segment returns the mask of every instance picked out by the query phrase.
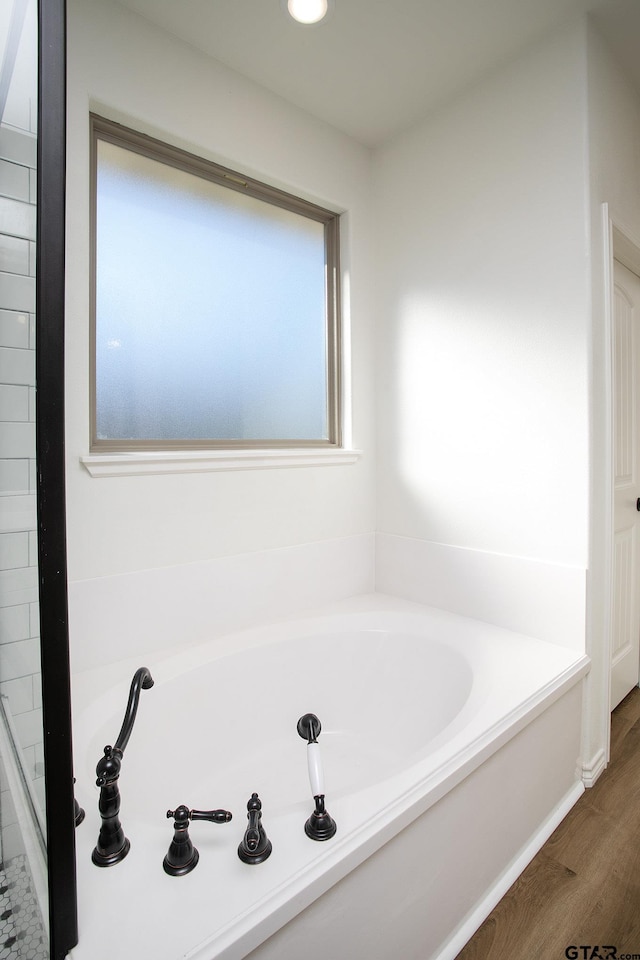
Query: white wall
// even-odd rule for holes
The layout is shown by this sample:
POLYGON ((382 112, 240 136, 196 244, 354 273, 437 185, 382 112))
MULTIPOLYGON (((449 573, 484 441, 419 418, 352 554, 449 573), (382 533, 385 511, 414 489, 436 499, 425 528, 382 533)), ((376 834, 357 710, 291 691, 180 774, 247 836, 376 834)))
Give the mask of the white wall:
MULTIPOLYGON (((585 579, 590 565, 590 652, 597 659, 606 610, 602 590, 604 378, 597 359, 604 347, 598 318, 604 278, 590 267, 601 255, 600 202, 607 199, 618 218, 640 230, 637 102, 588 22, 581 19, 530 50, 413 129, 371 155, 365 149, 116 5, 71 0, 69 7, 69 133, 67 477, 72 648, 75 663, 89 664, 118 628, 118 612, 133 614, 140 595, 155 613, 147 650, 176 602, 191 601, 209 576, 213 601, 221 625, 231 626, 229 611, 241 602, 227 576, 233 568, 259 583, 262 551, 265 564, 324 579, 323 599, 337 595, 336 568, 346 595, 373 584, 372 531, 377 528, 377 587, 581 648, 585 645, 585 579), (345 254, 354 444, 365 452, 356 466, 174 476, 92 479, 78 462, 88 449, 88 113, 91 108, 348 213, 345 254), (167 597, 167 570, 174 566, 183 585, 177 599, 167 597), (372 358, 374 307, 378 315, 375 418, 372 358), (374 512, 374 436, 378 441, 377 525, 374 512), (377 270, 371 271, 371 243, 376 247, 377 270), (239 554, 246 559, 224 566, 224 558, 239 554)), ((586 757, 601 751, 607 720, 602 699, 603 663, 587 698, 586 757)), ((313 597, 279 582, 277 602, 312 602, 313 597)), ((132 625, 121 629, 117 649, 121 655, 132 641, 132 625)), ((207 630, 206 609, 191 616, 196 632, 207 630)), ((263 596, 253 612, 275 610, 263 596)))
POLYGON ((72 651, 90 643, 91 621, 78 608, 95 578, 119 577, 130 572, 200 563, 219 557, 370 534, 374 529, 372 303, 370 261, 370 154, 364 148, 113 3, 70 0, 68 11, 68 102, 67 397, 68 560, 72 651), (88 117, 91 109, 339 210, 347 210, 343 255, 347 296, 344 321, 354 350, 344 373, 353 408, 353 445, 365 453, 356 465, 149 477, 91 478, 78 459, 89 452, 89 163, 88 117))
POLYGON ((590 179, 594 241, 600 237, 600 203, 608 202, 610 215, 629 229, 638 238, 640 232, 640 97, 617 65, 609 49, 591 24, 588 31, 588 84, 590 179))
POLYGON ((498 623, 584 650, 584 616, 588 537, 589 451, 588 443, 589 283, 586 128, 586 29, 582 20, 555 34, 377 153, 373 185, 382 232, 379 250, 382 312, 379 329, 378 454, 378 588, 498 623))
POLYGON ((610 470, 610 405, 602 203, 606 201, 615 220, 640 238, 640 102, 587 18, 559 33, 377 154, 374 187, 384 230, 379 273, 385 277, 380 327, 378 587, 483 617, 526 632, 528 626, 550 639, 587 649, 594 662, 586 693, 583 755, 586 774, 597 775, 605 758, 608 734, 607 565, 608 486, 610 470))
POLYGON ((384 276, 380 327, 379 456, 379 531, 580 567, 586 567, 588 491, 588 325, 589 279, 585 136, 586 99, 584 33, 580 23, 532 51, 378 153, 375 171, 378 222, 383 224, 379 273, 384 276))

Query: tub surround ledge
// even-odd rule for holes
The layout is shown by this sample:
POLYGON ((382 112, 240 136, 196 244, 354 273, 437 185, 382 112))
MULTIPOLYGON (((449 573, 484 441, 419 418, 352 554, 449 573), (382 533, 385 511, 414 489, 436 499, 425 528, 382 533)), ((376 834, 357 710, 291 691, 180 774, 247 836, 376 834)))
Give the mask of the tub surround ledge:
POLYGON ((374 533, 364 533, 349 536, 225 556, 182 564, 69 582, 70 641, 72 673, 81 672, 134 656, 143 660, 173 647, 181 638, 185 644, 205 641, 259 624, 270 622, 352 596, 371 593, 374 582, 374 533))
POLYGON ((493 623, 511 630, 580 651, 584 650, 587 571, 583 568, 536 559, 515 556, 390 534, 378 531, 376 535, 376 589, 383 593, 442 608, 461 615, 493 623))

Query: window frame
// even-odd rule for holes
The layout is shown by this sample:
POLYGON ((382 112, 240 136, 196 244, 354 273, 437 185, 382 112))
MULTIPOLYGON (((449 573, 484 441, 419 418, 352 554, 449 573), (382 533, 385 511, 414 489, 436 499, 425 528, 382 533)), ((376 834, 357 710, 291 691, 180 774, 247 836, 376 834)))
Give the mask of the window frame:
POLYGON ((140 132, 94 113, 90 113, 90 419, 90 454, 126 454, 193 450, 200 451, 292 449, 341 449, 343 442, 342 417, 340 240, 340 214, 237 171, 140 132), (105 141, 136 153, 323 224, 325 256, 325 313, 327 438, 307 439, 220 439, 214 438, 184 439, 106 439, 97 437, 97 402, 96 395, 97 373, 96 328, 97 298, 97 201, 98 141, 105 141))

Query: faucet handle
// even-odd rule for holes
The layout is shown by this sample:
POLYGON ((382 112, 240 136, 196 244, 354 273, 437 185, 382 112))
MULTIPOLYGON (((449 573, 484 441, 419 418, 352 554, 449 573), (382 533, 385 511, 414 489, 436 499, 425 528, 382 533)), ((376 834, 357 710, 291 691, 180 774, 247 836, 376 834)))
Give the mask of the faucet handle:
POLYGON ((163 867, 166 873, 172 876, 179 876, 184 875, 194 869, 198 862, 199 854, 189 837, 188 828, 190 820, 205 820, 210 822, 221 823, 229 822, 232 818, 231 812, 222 809, 206 811, 191 810, 185 805, 180 805, 174 810, 167 810, 166 817, 174 819, 174 835, 170 845, 169 850, 163 861, 163 867))
POLYGON ((232 812, 222 809, 217 809, 208 811, 190 810, 190 820, 200 820, 218 823, 225 823, 231 821, 232 817, 232 812))
POLYGON ((174 818, 177 826, 186 826, 190 818, 191 811, 189 809, 186 805, 179 805, 174 811, 170 810, 167 810, 166 815, 167 819, 174 818))
POLYGON ((265 832, 262 822, 262 804, 258 794, 254 792, 247 804, 247 813, 248 825, 243 839, 238 848, 238 857, 247 864, 259 864, 268 858, 272 851, 272 845, 265 832))
POLYGON ((118 748, 107 744, 104 748, 103 755, 98 762, 96 769, 96 786, 102 787, 115 782, 118 778, 121 770, 122 754, 118 748))
POLYGON ((168 810, 165 816, 169 819, 173 817, 177 825, 183 826, 187 824, 189 820, 205 820, 211 822, 222 823, 229 822, 232 818, 232 812, 222 809, 211 810, 209 811, 191 810, 185 805, 180 805, 174 811, 168 810))

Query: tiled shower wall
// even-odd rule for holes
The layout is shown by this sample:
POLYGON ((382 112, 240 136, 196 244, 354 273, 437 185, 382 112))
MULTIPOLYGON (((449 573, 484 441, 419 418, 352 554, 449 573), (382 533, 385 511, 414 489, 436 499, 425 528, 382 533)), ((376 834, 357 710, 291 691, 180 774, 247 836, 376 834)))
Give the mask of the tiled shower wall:
MULTIPOLYGON (((0 125, 0 692, 12 718, 26 772, 44 809, 42 724, 37 586, 37 554, 35 484, 35 314, 36 138, 34 133, 0 125)), ((6 860, 11 856, 13 843, 12 825, 3 822, 3 853, 6 860)))

